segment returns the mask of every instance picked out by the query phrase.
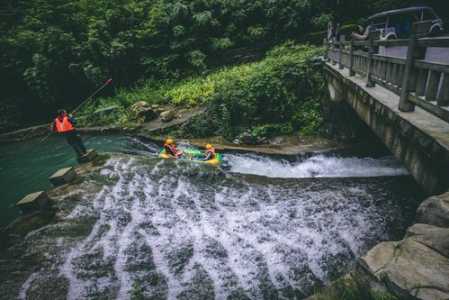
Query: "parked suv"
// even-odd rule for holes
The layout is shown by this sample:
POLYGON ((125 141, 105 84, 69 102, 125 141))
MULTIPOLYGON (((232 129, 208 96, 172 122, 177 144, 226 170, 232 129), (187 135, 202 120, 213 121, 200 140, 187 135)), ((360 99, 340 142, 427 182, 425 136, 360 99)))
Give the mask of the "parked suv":
POLYGON ((431 36, 437 36, 443 32, 443 23, 442 19, 438 17, 432 8, 425 6, 420 6, 382 12, 369 17, 369 32, 374 32, 379 39, 384 40, 402 38, 408 38, 412 32, 413 29, 418 37, 431 36))

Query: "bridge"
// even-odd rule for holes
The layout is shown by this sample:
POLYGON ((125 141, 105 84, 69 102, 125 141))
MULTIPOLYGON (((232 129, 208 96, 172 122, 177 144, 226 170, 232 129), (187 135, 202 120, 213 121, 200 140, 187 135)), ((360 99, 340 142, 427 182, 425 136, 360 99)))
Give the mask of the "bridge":
POLYGON ((372 37, 366 41, 346 41, 342 40, 326 45, 327 49, 325 69, 331 100, 337 102, 346 102, 383 142, 397 158, 403 162, 411 174, 429 195, 445 192, 449 189, 449 37, 427 38, 418 39, 413 36, 406 40, 379 40, 375 41, 372 37))

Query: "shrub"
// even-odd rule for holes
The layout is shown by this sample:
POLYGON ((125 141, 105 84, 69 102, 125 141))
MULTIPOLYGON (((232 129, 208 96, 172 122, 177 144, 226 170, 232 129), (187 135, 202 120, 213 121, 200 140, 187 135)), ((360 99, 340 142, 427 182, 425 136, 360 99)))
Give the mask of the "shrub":
MULTIPOLYGON (((320 101, 324 94, 324 82, 320 69, 316 68, 314 58, 322 53, 322 48, 288 42, 269 51, 264 59, 258 62, 231 67, 221 69, 208 75, 191 78, 176 83, 170 82, 158 82, 150 81, 145 83, 139 88, 119 91, 116 97, 101 99, 95 108, 108 106, 113 104, 120 105, 125 110, 131 104, 137 101, 144 100, 150 103, 168 103, 179 106, 190 106, 208 105, 208 114, 192 120, 190 124, 183 127, 179 132, 185 136, 203 136, 218 134, 231 139, 246 129, 252 130, 253 134, 266 137, 278 134, 285 134, 297 131, 308 135, 317 133, 322 122, 320 101)), ((93 108, 89 108, 91 113, 93 108)))

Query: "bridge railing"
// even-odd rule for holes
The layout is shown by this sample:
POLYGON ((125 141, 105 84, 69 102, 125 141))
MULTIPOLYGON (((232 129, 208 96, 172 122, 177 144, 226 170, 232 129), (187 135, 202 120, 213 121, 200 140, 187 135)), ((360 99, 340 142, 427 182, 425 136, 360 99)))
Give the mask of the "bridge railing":
POLYGON ((339 69, 349 68, 349 77, 358 74, 366 78, 366 87, 372 87, 378 84, 392 91, 400 96, 399 109, 406 112, 414 111, 415 104, 444 120, 449 122, 449 65, 425 60, 424 57, 426 49, 430 47, 435 47, 449 56, 449 37, 427 38, 416 39, 413 35, 412 38, 407 40, 397 39, 399 40, 375 41, 371 39, 364 41, 335 42, 328 45, 327 58, 333 65, 338 65, 339 69), (406 58, 400 58, 377 54, 375 50, 381 46, 386 48, 393 47, 406 47, 407 53, 406 58))

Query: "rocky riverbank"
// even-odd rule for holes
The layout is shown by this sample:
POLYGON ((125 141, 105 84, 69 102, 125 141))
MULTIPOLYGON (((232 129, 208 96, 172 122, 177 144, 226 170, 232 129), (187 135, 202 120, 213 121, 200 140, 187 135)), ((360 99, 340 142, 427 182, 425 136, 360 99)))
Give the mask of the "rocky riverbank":
MULTIPOLYGON (((213 143, 217 151, 251 152, 261 154, 276 155, 299 155, 309 153, 321 153, 346 149, 355 146, 341 143, 328 138, 317 136, 307 136, 303 137, 296 135, 290 135, 288 136, 277 136, 259 141, 251 136, 244 136, 232 142, 228 141, 222 137, 182 139, 176 139, 180 143, 187 143, 201 148, 208 143, 213 143)), ((156 107, 148 105, 144 101, 140 101, 130 108, 139 118, 143 118, 144 123, 137 123, 133 126, 107 126, 79 128, 78 131, 83 135, 91 135, 120 134, 133 136, 151 141, 161 145, 171 129, 178 128, 188 123, 194 118, 199 116, 206 111, 200 108, 182 109, 176 109, 172 107, 156 107)), ((42 138, 49 134, 48 125, 40 125, 0 135, 0 143, 7 143, 24 141, 29 139, 38 138, 42 138)))
POLYGON ((407 232, 403 240, 380 243, 368 252, 360 261, 360 271, 366 273, 376 284, 380 283, 393 293, 401 297, 414 297, 418 299, 428 300, 449 299, 449 192, 441 195, 429 197, 420 206, 417 211, 417 223, 407 229, 407 232))
POLYGON ((390 295, 388 299, 410 299, 433 300, 449 300, 449 192, 444 194, 427 198, 418 208, 417 213, 416 223, 408 228, 403 239, 399 241, 388 241, 380 243, 374 247, 358 261, 357 267, 348 275, 337 281, 327 288, 311 297, 307 300, 337 299, 348 290, 353 294, 364 293, 367 299, 386 299, 381 297, 377 298, 373 295, 390 295), (364 288, 364 292, 359 291, 364 288))

